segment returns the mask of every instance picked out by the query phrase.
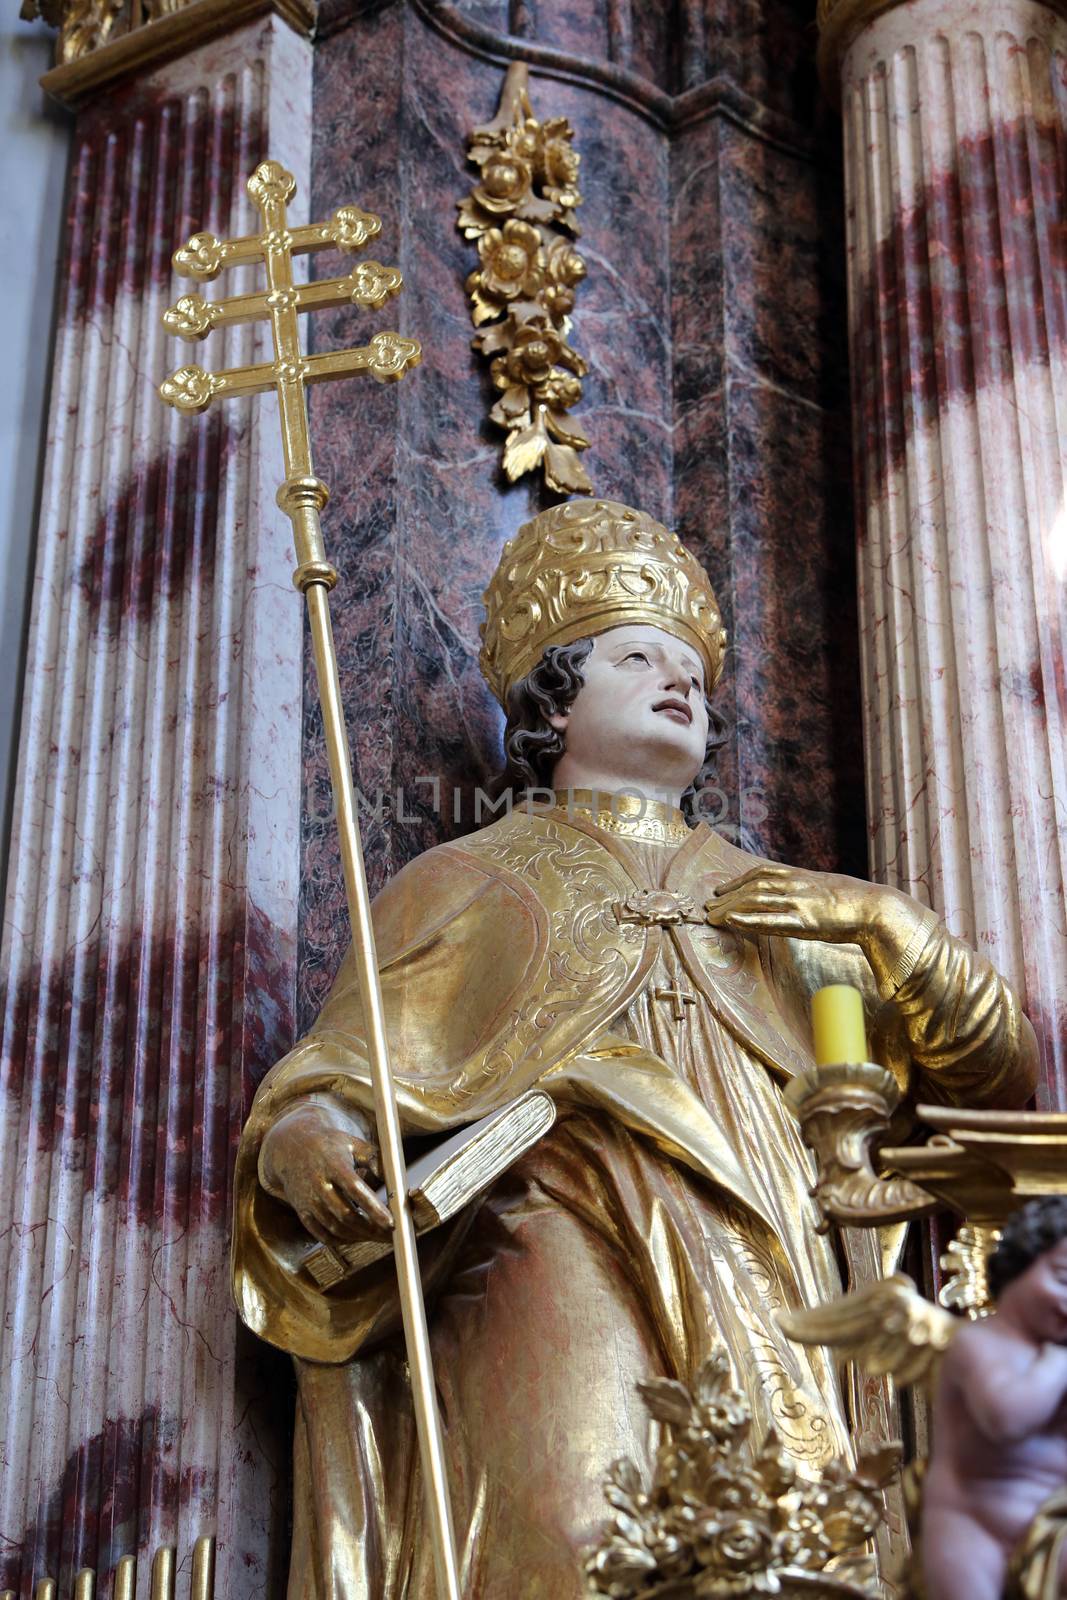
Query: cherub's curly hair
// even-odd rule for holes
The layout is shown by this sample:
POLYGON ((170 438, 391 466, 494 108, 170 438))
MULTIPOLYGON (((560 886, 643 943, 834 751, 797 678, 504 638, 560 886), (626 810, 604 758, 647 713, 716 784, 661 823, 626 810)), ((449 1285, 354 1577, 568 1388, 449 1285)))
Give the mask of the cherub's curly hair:
MULTIPOLYGON (((582 638, 568 645, 546 647, 541 660, 528 675, 513 686, 508 696, 504 741, 505 769, 492 783, 494 797, 510 789, 517 798, 530 789, 551 788, 555 765, 565 748, 564 735, 549 723, 549 716, 567 712, 585 681, 581 669, 592 649, 593 638, 582 638)), ((698 795, 714 774, 714 757, 726 740, 726 723, 706 698, 709 726, 704 761, 692 784, 682 795, 681 808, 692 826, 698 819, 698 795)))
POLYGON ((1067 1237, 1067 1195, 1048 1195, 1031 1200, 1007 1220, 1000 1239, 988 1258, 987 1271, 991 1297, 996 1300, 1007 1286, 1026 1271, 1037 1259, 1067 1237))

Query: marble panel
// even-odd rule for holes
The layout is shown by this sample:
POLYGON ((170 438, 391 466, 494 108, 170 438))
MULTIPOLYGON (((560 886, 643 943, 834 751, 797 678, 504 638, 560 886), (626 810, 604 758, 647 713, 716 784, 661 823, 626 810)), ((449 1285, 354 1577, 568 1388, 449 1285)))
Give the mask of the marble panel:
MULTIPOLYGON (((323 40, 317 60, 313 206, 320 213, 352 195, 384 217, 379 254, 400 264, 408 284, 390 317, 424 341, 424 364, 397 389, 377 394, 364 383, 319 390, 312 412, 324 475, 336 492, 328 519, 330 549, 344 576, 333 605, 358 781, 373 812, 365 836, 369 875, 375 888, 420 850, 474 826, 476 789, 499 767, 501 717, 477 670, 481 596, 506 537, 552 499, 532 477, 508 487, 499 464, 503 434, 486 420, 492 394, 486 363, 471 350, 473 330, 464 284, 477 256, 455 227, 455 207, 473 181, 465 157, 467 132, 496 113, 504 73, 440 39, 411 11, 393 6, 323 40)), ((534 78, 530 90, 538 116, 569 116, 583 161, 582 249, 590 275, 579 291, 573 339, 591 367, 579 413, 594 442, 585 459, 598 494, 640 504, 659 516, 671 516, 671 377, 666 141, 656 130, 581 87, 534 78)), ((324 764, 310 677, 307 682, 305 763, 308 796, 302 921, 301 1018, 313 1018, 344 950, 345 934, 338 857, 329 813, 324 764)), ((351 341, 355 318, 317 320, 318 348, 351 341)))
POLYGON ((801 864, 861 871, 864 865, 864 800, 857 746, 859 679, 852 544, 842 267, 834 252, 842 221, 832 173, 725 121, 708 120, 681 132, 672 149, 672 292, 675 422, 675 506, 677 527, 706 561, 732 640, 718 703, 730 731, 719 765, 725 811, 718 825, 734 829, 749 847, 801 864))
POLYGON ((849 482, 848 440, 845 419, 771 386, 731 372, 727 421, 730 462, 730 535, 739 800, 743 842, 765 854, 806 867, 864 873, 866 850, 862 752, 857 735, 860 717, 860 687, 856 647, 855 566, 849 517, 842 514, 841 486, 849 482))

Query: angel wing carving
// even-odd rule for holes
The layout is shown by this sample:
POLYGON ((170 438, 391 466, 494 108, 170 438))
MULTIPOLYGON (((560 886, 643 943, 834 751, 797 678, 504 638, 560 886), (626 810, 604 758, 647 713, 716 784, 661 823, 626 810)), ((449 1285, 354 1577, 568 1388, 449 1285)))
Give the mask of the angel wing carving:
POLYGON ((806 1345, 823 1344, 854 1361, 871 1375, 892 1377, 901 1387, 924 1381, 934 1373, 939 1360, 962 1322, 920 1294, 909 1276, 896 1274, 822 1306, 778 1313, 778 1323, 789 1338, 806 1345))

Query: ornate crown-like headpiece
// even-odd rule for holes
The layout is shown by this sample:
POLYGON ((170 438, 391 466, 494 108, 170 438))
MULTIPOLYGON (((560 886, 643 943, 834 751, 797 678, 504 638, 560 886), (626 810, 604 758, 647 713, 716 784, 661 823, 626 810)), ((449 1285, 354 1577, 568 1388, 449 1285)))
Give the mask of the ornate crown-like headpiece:
POLYGON ((505 709, 509 690, 538 663, 546 646, 566 644, 631 622, 658 626, 693 646, 705 661, 709 694, 721 676, 726 637, 714 592, 704 570, 674 534, 646 514, 614 502, 581 499, 562 504, 540 513, 508 542, 483 598, 486 610, 480 665, 491 690, 505 709))

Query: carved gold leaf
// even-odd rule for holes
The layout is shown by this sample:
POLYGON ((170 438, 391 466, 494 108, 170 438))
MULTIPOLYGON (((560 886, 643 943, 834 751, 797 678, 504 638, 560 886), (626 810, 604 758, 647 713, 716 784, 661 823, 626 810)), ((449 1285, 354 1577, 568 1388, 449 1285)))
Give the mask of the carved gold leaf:
POLYGON ((351 204, 337 208, 330 221, 321 228, 324 237, 341 249, 355 251, 360 249, 381 231, 381 218, 364 211, 358 206, 351 204))
POLYGON ((421 346, 418 341, 390 332, 374 334, 369 345, 369 358, 366 363, 366 370, 379 380, 387 382, 399 379, 411 368, 419 364, 421 357, 421 346))
POLYGON ((351 290, 350 297, 354 302, 373 309, 379 309, 390 296, 397 294, 402 286, 402 276, 397 268, 384 266, 372 259, 357 266, 350 275, 351 290))
POLYGON ((567 341, 576 288, 586 275, 586 264, 571 242, 579 232, 574 213, 582 198, 577 184, 580 158, 573 148, 573 131, 564 117, 540 122, 533 113, 528 94, 528 68, 515 62, 508 71, 496 119, 471 133, 467 157, 480 173, 472 192, 459 205, 458 227, 478 247, 480 265, 466 280, 473 322, 480 331, 473 347, 491 360, 491 374, 498 396, 489 412, 491 422, 507 431, 501 462, 510 482, 540 468, 548 488, 560 494, 591 494, 594 487, 578 456, 590 441, 567 414, 580 401, 586 364, 567 341))

